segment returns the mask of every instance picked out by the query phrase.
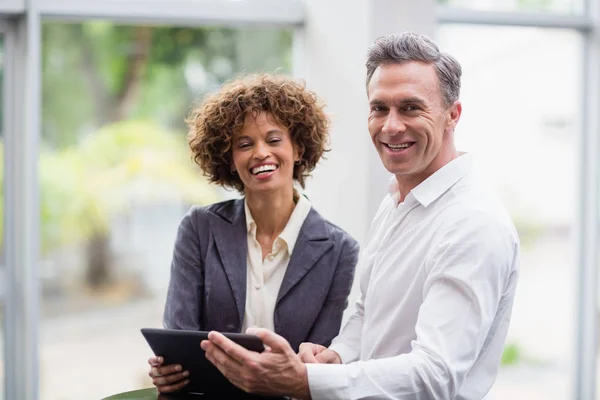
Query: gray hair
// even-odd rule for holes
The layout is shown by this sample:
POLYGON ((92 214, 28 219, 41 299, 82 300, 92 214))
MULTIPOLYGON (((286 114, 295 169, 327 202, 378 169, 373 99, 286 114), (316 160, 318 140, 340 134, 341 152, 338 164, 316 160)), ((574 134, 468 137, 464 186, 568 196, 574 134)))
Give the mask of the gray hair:
POLYGON ((377 67, 383 64, 393 64, 411 61, 419 61, 432 64, 435 69, 446 108, 459 99, 462 69, 458 61, 450 55, 439 51, 438 47, 432 40, 425 36, 411 32, 406 32, 398 35, 394 34, 377 38, 368 51, 366 84, 368 85, 377 67))

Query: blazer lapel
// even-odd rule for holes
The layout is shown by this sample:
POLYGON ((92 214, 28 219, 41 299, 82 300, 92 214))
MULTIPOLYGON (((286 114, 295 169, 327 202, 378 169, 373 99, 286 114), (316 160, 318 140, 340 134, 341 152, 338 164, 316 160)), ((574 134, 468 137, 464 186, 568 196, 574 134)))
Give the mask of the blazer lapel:
POLYGON ((325 220, 313 209, 311 209, 301 229, 279 291, 276 304, 313 268, 326 251, 333 246, 333 241, 329 238, 325 220))
POLYGON ((244 205, 244 200, 241 199, 225 205, 222 208, 215 210, 216 215, 211 220, 212 231, 216 246, 222 261, 223 266, 233 293, 240 321, 241 326, 245 312, 246 286, 247 258, 247 236, 244 205))

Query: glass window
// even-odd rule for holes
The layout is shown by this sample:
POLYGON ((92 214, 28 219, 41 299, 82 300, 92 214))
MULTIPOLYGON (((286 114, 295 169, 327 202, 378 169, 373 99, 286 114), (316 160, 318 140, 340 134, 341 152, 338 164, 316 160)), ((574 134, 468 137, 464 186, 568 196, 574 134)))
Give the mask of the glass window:
POLYGON ((4 157, 4 117, 3 113, 4 73, 4 55, 3 36, 0 32, 0 400, 4 398, 4 379, 5 381, 4 367, 4 288, 2 287, 5 281, 5 271, 6 265, 5 260, 3 230, 4 226, 3 220, 4 216, 4 157))
POLYGON ((103 22, 81 24, 43 23, 43 128, 40 168, 41 191, 42 297, 40 387, 43 400, 102 398, 115 393, 151 386, 146 360, 152 353, 140 333, 140 327, 160 327, 168 283, 172 248, 179 222, 192 204, 207 204, 220 200, 224 194, 207 183, 191 161, 187 146, 184 120, 193 101, 242 71, 276 71, 287 74, 291 69, 292 28, 198 28, 126 26, 103 22))
POLYGON ((577 144, 581 128, 582 110, 581 97, 582 35, 572 31, 531 28, 442 25, 437 34, 441 49, 455 56, 463 65, 463 81, 462 92, 463 114, 456 133, 458 148, 473 152, 479 170, 501 195, 518 229, 522 245, 520 279, 513 311, 513 317, 498 379, 492 390, 492 399, 565 399, 570 397, 575 307, 574 287, 577 274, 575 222, 576 218, 578 173, 577 144))
POLYGON ((584 0, 438 0, 438 4, 462 8, 491 11, 513 11, 536 12, 556 13, 569 15, 582 14, 584 9, 584 0))

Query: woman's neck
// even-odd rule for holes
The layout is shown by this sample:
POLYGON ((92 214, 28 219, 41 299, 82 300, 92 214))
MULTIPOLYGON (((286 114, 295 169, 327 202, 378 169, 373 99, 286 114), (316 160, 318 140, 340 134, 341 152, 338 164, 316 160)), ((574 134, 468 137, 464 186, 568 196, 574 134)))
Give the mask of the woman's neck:
POLYGON ((272 243, 275 239, 284 229, 295 207, 294 194, 294 190, 287 190, 284 192, 272 193, 268 193, 257 195, 250 193, 246 193, 246 201, 257 227, 257 239, 261 238, 267 240, 272 243))

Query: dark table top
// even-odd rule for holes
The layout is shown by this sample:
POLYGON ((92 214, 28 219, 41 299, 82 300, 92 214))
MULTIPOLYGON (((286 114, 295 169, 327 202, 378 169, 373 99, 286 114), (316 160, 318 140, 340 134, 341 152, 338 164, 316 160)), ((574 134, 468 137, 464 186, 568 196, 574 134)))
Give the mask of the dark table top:
POLYGON ((203 396, 195 395, 191 395, 182 394, 172 395, 158 394, 155 388, 149 388, 147 389, 137 390, 133 391, 125 392, 108 397, 102 400, 165 400, 194 399, 196 400, 205 398, 203 396))
MULTIPOLYGON (((148 388, 139 390, 131 391, 113 395, 102 400, 214 400, 226 398, 229 400, 230 396, 225 397, 221 396, 210 396, 180 393, 172 394, 158 394, 155 388, 148 388)), ((258 397, 250 396, 254 399, 258 397)))

